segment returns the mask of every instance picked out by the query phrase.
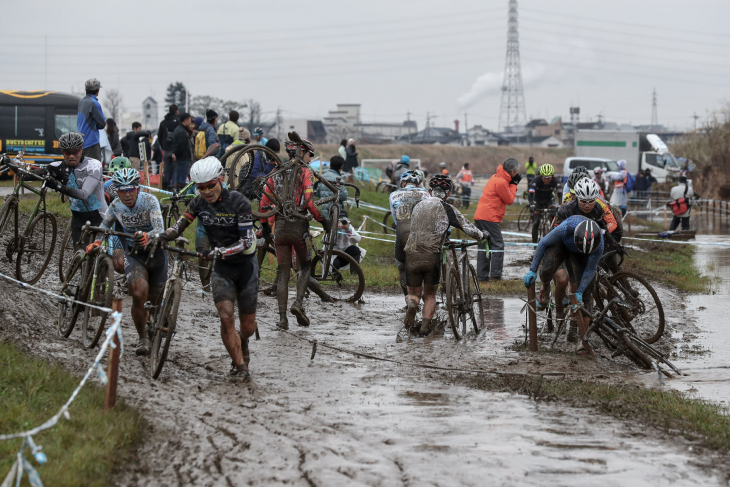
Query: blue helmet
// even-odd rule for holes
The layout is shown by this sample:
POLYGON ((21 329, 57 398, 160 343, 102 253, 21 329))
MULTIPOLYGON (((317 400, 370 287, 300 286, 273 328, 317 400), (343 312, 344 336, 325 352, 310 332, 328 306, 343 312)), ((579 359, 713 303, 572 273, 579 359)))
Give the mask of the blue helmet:
POLYGON ((400 162, 403 164, 409 165, 410 161, 410 157, 406 155, 403 155, 401 158, 400 162))
POLYGON ((140 182, 140 174, 136 169, 130 168, 124 168, 115 172, 112 177, 113 183, 117 189, 123 191, 134 187, 138 187, 140 182))

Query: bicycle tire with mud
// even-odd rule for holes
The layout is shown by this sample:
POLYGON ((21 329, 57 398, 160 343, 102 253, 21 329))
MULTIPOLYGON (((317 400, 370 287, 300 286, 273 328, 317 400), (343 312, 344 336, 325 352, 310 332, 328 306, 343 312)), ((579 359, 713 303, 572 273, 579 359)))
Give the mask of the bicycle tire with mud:
POLYGON ((70 219, 69 221, 59 243, 60 245, 58 263, 59 279, 62 284, 65 280, 65 274, 66 264, 65 260, 68 252, 73 259, 73 245, 71 235, 72 222, 70 219))
MULTIPOLYGON (((111 309, 114 292, 114 272, 112 260, 109 256, 103 256, 97 265, 96 274, 96 280, 92 279, 90 290, 94 292, 90 304, 111 309)), ((88 349, 95 347, 99 340, 104 329, 108 316, 108 312, 98 310, 86 307, 84 311, 84 319, 82 327, 82 342, 84 347, 88 349)))
POLYGON ((57 232, 56 216, 51 213, 45 212, 36 216, 36 217, 21 238, 16 259, 16 275, 19 280, 28 284, 33 285, 40 279, 47 268, 52 258, 55 247, 57 232), (30 260, 32 260, 37 251, 42 251, 44 256, 41 260, 41 266, 34 271, 30 260), (34 232, 39 224, 43 225, 40 246, 36 240, 34 232), (28 268, 24 268, 24 257, 26 257, 28 268))
POLYGON ((529 205, 525 205, 520 212, 518 218, 517 223, 518 231, 522 232, 527 230, 529 228, 531 212, 529 210, 529 205))
POLYGON ((85 251, 79 250, 74 255, 67 269, 66 274, 67 278, 60 293, 75 300, 71 303, 66 300, 60 300, 58 307, 58 316, 57 323, 60 337, 68 338, 72 332, 82 310, 79 302, 84 300, 85 297, 84 292, 87 285, 83 259, 85 255, 85 251))
POLYGON ((158 379, 168 355, 171 342, 175 331, 181 293, 182 291, 182 282, 176 278, 174 283, 170 286, 168 294, 164 299, 164 308, 160 311, 159 325, 153 338, 152 345, 150 352, 150 367, 153 379, 158 379), (162 330, 166 327, 166 331, 162 330))
MULTIPOLYGON (((354 271, 357 277, 358 284, 352 287, 352 291, 348 291, 347 295, 339 298, 331 295, 328 291, 329 286, 322 286, 322 289, 333 299, 337 301, 348 302, 354 302, 360 299, 365 287, 365 282, 364 273, 358 262, 351 255, 339 250, 332 250, 332 257, 336 258, 338 257, 346 261, 350 267, 350 271, 345 272, 354 271)), ((331 273, 326 280, 321 281, 321 264, 318 275, 317 268, 317 264, 320 264, 322 257, 322 252, 318 251, 312 260, 311 265, 311 277, 320 282, 326 282, 335 284, 331 277, 331 273)))
POLYGON ((382 221, 383 225, 382 230, 384 234, 388 234, 389 226, 393 223, 392 218, 392 213, 389 211, 385 213, 385 214, 382 221))
POLYGON ((618 292, 623 302, 632 306, 628 311, 638 311, 640 301, 643 306, 644 313, 646 309, 652 310, 646 306, 652 303, 643 303, 643 300, 633 296, 625 287, 632 287, 622 285, 622 279, 633 279, 639 283, 644 287, 651 297, 657 311, 657 318, 656 323, 651 323, 647 329, 639 328, 637 324, 633 323, 639 313, 627 318, 622 313, 621 317, 625 325, 645 341, 650 344, 655 343, 663 334, 665 327, 665 318, 662 304, 655 290, 647 280, 640 276, 630 271, 620 271, 611 277, 610 282, 618 292))
POLYGON ((450 326, 453 334, 456 340, 460 340, 465 333, 466 326, 460 308, 463 298, 463 291, 457 270, 451 267, 446 280, 446 303, 450 326), (459 325, 463 323, 464 331, 460 330, 459 325))

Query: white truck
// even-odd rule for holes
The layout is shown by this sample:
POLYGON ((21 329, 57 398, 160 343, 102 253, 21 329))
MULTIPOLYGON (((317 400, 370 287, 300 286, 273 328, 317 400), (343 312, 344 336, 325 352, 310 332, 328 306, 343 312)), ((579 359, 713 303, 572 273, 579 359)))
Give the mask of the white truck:
POLYGON ((640 170, 651 169, 652 176, 659 182, 671 181, 677 179, 681 167, 664 142, 656 134, 628 131, 589 130, 577 130, 575 140, 575 157, 589 157, 610 159, 615 161, 626 160, 626 169, 634 175, 640 170))

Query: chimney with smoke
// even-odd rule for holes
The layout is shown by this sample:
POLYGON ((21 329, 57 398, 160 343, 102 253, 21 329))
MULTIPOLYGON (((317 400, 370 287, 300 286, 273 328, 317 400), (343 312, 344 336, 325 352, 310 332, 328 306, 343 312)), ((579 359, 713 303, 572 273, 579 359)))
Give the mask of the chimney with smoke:
POLYGON ((455 120, 454 121, 455 130, 458 134, 459 132, 459 120, 457 119, 455 120))

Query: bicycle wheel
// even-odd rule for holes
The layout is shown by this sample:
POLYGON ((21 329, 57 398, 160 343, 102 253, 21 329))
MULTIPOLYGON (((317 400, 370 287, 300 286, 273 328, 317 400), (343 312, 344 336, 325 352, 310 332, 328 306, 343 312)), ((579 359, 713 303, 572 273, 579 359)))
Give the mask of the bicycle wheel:
POLYGON ((662 305, 654 288, 643 278, 631 272, 625 271, 619 271, 610 280, 618 296, 629 308, 619 308, 616 314, 620 315, 624 324, 645 341, 650 344, 655 342, 662 336, 665 325, 665 319, 662 305))
POLYGON ((394 223, 392 218, 392 214, 389 210, 384 216, 382 221, 383 225, 382 230, 384 234, 388 234, 389 227, 393 228, 392 227, 394 223))
POLYGON ((0 210, 0 247, 8 247, 7 256, 9 261, 12 256, 12 244, 15 237, 12 218, 18 204, 18 200, 16 196, 12 195, 6 198, 0 210))
POLYGON ((85 252, 81 250, 75 253, 65 273, 67 277, 64 283, 60 294, 74 300, 71 304, 66 300, 61 300, 59 304, 58 321, 58 327, 60 335, 67 338, 71 333, 78 319, 80 313, 82 309, 78 301, 83 301, 85 288, 87 283, 84 266, 84 262, 85 252))
POLYGON ((152 347, 150 355, 150 368, 154 379, 158 378, 162 370, 164 363, 167 358, 172 338, 175 332, 177 316, 182 288, 182 282, 176 278, 163 299, 162 308, 158 316, 159 322, 152 343, 152 347))
POLYGON ((67 267, 67 261, 69 257, 73 259, 73 244, 71 236, 71 222, 70 220, 60 240, 60 245, 58 263, 59 279, 62 284, 65 280, 65 270, 67 267))
POLYGON ((472 265, 468 263, 466 275, 463 287, 464 291, 464 295, 475 334, 478 335, 484 326, 484 317, 482 295, 477 278, 476 271, 472 265))
POLYGON ((529 210, 529 206, 525 205, 520 212, 517 221, 518 231, 523 232, 521 231, 526 231, 529 227, 531 220, 531 213, 529 210))
POLYGON ((446 297, 447 299, 447 310, 452 331, 456 340, 460 340, 466 331, 466 314, 463 310, 463 292, 457 270, 452 268, 449 273, 447 281, 446 297))
MULTIPOLYGON (((114 285, 114 272, 111 257, 105 256, 100 259, 97 265, 96 276, 92 278, 89 294, 88 303, 96 306, 110 308, 112 304, 114 285)), ((108 316, 108 312, 86 307, 84 311, 84 320, 82 328, 82 340, 84 347, 88 349, 93 348, 97 344, 105 325, 108 316)))
POLYGON ((267 245, 257 249, 257 254, 259 269, 259 291, 268 294, 275 290, 277 285, 276 281, 278 264, 275 250, 271 246, 267 245))
POLYGON ((0 235, 2 235, 9 221, 9 217, 12 213, 11 208, 17 205, 18 199, 14 194, 10 196, 6 197, 0 210, 0 235))
POLYGON ((313 259, 311 263, 311 277, 318 281, 326 293, 332 298, 338 301, 351 302, 355 302, 361 297, 364 290, 365 284, 364 274, 362 269, 353 257, 340 250, 332 250, 332 256, 333 260, 339 258, 345 261, 346 265, 339 270, 330 267, 330 271, 326 279, 322 279, 322 252, 318 251, 313 259), (344 270, 345 266, 349 266, 349 270, 344 270))
POLYGON ((50 213, 42 213, 35 218, 27 230, 21 238, 16 263, 16 273, 18 280, 34 285, 44 273, 52 257, 55 247, 57 230, 56 217, 50 213))

